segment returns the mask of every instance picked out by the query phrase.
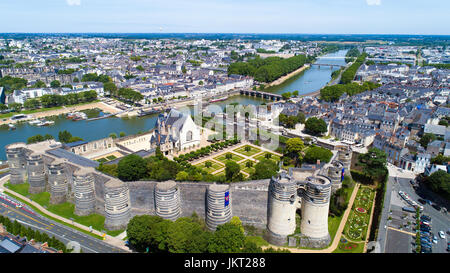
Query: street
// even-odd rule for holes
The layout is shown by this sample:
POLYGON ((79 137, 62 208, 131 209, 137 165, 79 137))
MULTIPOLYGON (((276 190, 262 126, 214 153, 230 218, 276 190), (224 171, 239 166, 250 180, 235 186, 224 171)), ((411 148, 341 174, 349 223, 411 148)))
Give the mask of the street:
POLYGON ((53 236, 66 244, 72 241, 80 244, 81 250, 85 253, 127 253, 123 250, 105 243, 100 240, 88 235, 70 228, 66 226, 50 220, 34 212, 30 209, 17 208, 14 204, 6 200, 7 199, 17 202, 18 201, 4 194, 0 194, 0 214, 8 217, 12 221, 16 220, 21 224, 38 231, 47 233, 51 237, 53 236))

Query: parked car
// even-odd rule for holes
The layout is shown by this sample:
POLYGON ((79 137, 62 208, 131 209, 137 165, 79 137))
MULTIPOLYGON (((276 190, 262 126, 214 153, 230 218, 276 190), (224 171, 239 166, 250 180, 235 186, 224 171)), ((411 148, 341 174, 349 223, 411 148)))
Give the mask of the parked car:
POLYGON ((420 199, 419 197, 418 202, 420 202, 422 204, 426 204, 426 201, 424 199, 420 199))
POLYGON ((434 244, 437 244, 438 242, 438 240, 436 236, 435 237, 434 235, 432 240, 434 244))
POLYGON ((439 231, 438 233, 441 238, 444 239, 446 238, 444 232, 443 231, 439 231))
POLYGON ((437 204, 433 204, 432 207, 439 211, 441 210, 441 207, 438 205, 437 204))
POLYGON ((429 237, 430 235, 430 233, 426 232, 422 232, 420 233, 421 237, 429 237))
POLYGON ((426 199, 424 200, 427 204, 432 205, 432 202, 430 200, 426 199))
POLYGON ((420 218, 422 219, 420 220, 423 220, 431 222, 431 217, 430 217, 426 215, 422 215, 420 218))

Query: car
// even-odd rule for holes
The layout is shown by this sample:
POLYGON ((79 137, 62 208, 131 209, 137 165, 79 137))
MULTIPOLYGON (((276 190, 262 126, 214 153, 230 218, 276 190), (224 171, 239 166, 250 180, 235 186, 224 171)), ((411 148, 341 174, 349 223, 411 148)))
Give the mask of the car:
POLYGON ((424 199, 420 199, 419 197, 418 202, 420 202, 422 204, 426 204, 426 201, 424 199))
POLYGON ((438 205, 437 204, 433 204, 432 207, 439 211, 441 210, 441 207, 438 205))
POLYGON ((428 232, 432 229, 424 227, 422 228, 421 226, 420 231, 423 231, 428 232))
POLYGON ((437 244, 438 242, 438 240, 436 236, 433 236, 433 241, 432 239, 433 243, 437 244))
POLYGON ((422 237, 426 237, 430 236, 430 233, 426 232, 420 232, 420 236, 422 237))
POLYGON ((444 232, 443 231, 439 231, 438 233, 441 238, 444 239, 446 238, 444 232))
POLYGON ((421 221, 420 224, 420 225, 424 225, 430 227, 430 223, 425 221, 421 221))
POLYGON ((421 218, 421 220, 431 221, 431 217, 430 217, 426 215, 423 215, 419 218, 421 218))
POLYGON ((432 205, 432 202, 430 200, 426 199, 424 200, 427 204, 432 205))

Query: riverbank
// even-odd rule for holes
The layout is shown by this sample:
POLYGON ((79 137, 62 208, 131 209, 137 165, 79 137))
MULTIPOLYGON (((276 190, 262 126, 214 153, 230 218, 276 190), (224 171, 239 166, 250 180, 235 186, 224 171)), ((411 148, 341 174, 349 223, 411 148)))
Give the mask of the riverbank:
POLYGON ((306 64, 304 65, 298 69, 284 76, 283 76, 276 80, 268 84, 267 83, 267 87, 271 87, 282 84, 284 82, 290 78, 299 74, 305 70, 311 67, 310 66, 309 64, 306 64))
MULTIPOLYGON (((114 114, 119 112, 122 111, 112 106, 110 106, 102 102, 94 102, 92 103, 84 104, 72 106, 64 106, 60 108, 52 110, 44 110, 41 112, 36 112, 28 115, 32 115, 32 119, 37 119, 52 116, 56 116, 72 112, 75 112, 88 109, 93 109, 98 108, 105 112, 113 113, 114 114)), ((5 124, 13 123, 10 119, 10 118, 5 119, 7 120, 2 120, 0 121, 0 125, 5 124)))

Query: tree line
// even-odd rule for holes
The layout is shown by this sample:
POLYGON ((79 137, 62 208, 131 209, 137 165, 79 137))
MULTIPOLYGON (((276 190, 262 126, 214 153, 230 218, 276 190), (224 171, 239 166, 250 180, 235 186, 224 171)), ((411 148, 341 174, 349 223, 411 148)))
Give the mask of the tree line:
POLYGON ((356 73, 358 69, 364 62, 368 54, 364 53, 360 55, 353 64, 342 73, 341 78, 341 82, 339 83, 346 84, 351 83, 355 77, 356 73))
POLYGON ((292 72, 301 67, 306 63, 312 61, 313 57, 307 57, 304 55, 298 55, 286 59, 278 57, 269 57, 264 59, 258 56, 245 62, 236 62, 232 64, 228 67, 228 75, 235 74, 254 77, 255 80, 259 82, 272 82, 277 79, 292 72))
POLYGON ((339 84, 328 86, 326 86, 320 90, 320 98, 325 101, 330 102, 334 102, 338 101, 340 97, 344 94, 351 96, 364 92, 368 90, 372 90, 377 88, 382 85, 376 83, 370 82, 365 82, 362 84, 355 83, 339 84))
POLYGON ((14 235, 18 235, 22 237, 26 237, 28 241, 32 239, 38 242, 47 242, 48 246, 58 250, 60 250, 64 253, 69 252, 64 243, 56 239, 54 236, 50 237, 45 233, 40 233, 39 231, 31 229, 30 227, 26 227, 16 221, 12 222, 9 218, 2 215, 0 215, 0 222, 6 229, 10 233, 14 235))
POLYGON ((290 252, 285 250, 279 251, 270 248, 263 251, 259 244, 261 240, 257 240, 252 236, 245 236, 243 224, 238 217, 233 217, 230 222, 218 226, 214 233, 208 230, 203 220, 194 212, 191 217, 184 217, 180 218, 175 221, 166 220, 158 216, 143 215, 133 217, 128 224, 127 229, 128 240, 131 247, 139 252, 154 253, 249 253, 290 252))

